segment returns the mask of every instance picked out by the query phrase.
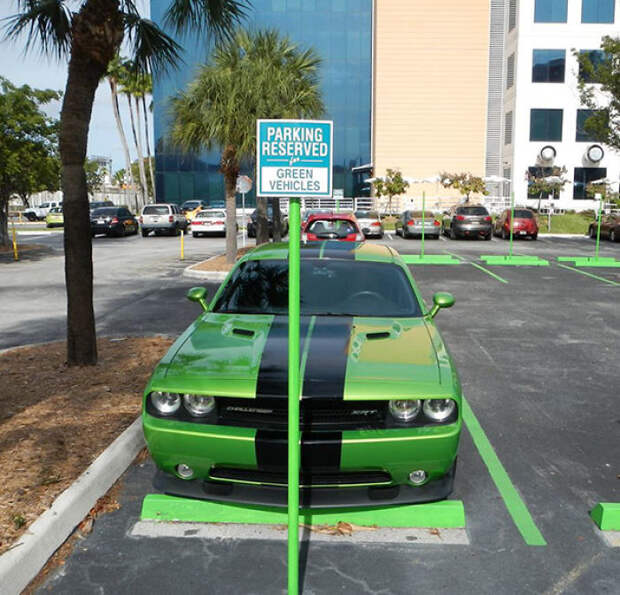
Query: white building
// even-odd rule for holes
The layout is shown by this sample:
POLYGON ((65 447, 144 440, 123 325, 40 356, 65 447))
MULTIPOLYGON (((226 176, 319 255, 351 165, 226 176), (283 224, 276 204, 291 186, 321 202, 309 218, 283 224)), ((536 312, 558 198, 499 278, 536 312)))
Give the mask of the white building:
POLYGON ((528 183, 525 175, 529 168, 540 168, 530 171, 545 175, 552 166, 566 167, 568 182, 558 197, 551 197, 542 204, 551 203, 555 209, 592 210, 595 201, 586 195, 585 186, 588 182, 604 178, 617 182, 620 178, 620 154, 587 138, 581 123, 588 115, 579 100, 578 85, 578 62, 572 51, 600 51, 601 38, 606 35, 615 36, 620 35, 620 0, 508 0, 506 4, 503 79, 503 132, 501 155, 503 177, 511 178, 516 204, 537 206, 538 198, 528 198, 528 183))

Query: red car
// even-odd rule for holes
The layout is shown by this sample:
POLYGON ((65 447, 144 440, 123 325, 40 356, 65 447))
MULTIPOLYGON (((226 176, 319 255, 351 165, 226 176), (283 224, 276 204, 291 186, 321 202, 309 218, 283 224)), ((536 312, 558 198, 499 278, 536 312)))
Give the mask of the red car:
MULTIPOLYGON (((514 210, 513 237, 529 237, 533 240, 537 239, 539 229, 534 212, 529 209, 518 208, 514 210)), ((510 209, 506 209, 495 220, 493 231, 495 236, 500 236, 504 239, 508 239, 510 235, 510 209)))
POLYGON ((360 230, 356 220, 354 216, 350 214, 340 214, 336 213, 328 214, 323 213, 311 215, 302 227, 302 241, 309 241, 331 240, 346 241, 363 241, 364 237, 360 230))

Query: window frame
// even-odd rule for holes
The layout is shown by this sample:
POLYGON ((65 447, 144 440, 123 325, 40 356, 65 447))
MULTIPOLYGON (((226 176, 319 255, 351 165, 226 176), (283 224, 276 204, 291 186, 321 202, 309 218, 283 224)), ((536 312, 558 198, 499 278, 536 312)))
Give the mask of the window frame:
POLYGON ((560 108, 530 108, 530 129, 529 142, 562 142, 563 132, 563 114, 564 110, 560 108), (547 112, 548 116, 559 113, 560 118, 559 121, 559 137, 555 137, 550 134, 549 135, 550 123, 549 119, 547 120, 545 134, 544 136, 533 135, 534 117, 535 115, 543 112, 547 112))
POLYGON ((566 50, 561 48, 534 48, 532 51, 532 73, 531 82, 537 84, 543 83, 556 84, 561 84, 565 83, 566 73, 566 50), (545 80, 536 80, 536 54, 544 52, 550 53, 555 52, 559 55, 561 52, 562 56, 562 66, 561 79, 554 80, 551 75, 557 67, 551 66, 552 58, 543 63, 538 64, 545 64, 545 80))

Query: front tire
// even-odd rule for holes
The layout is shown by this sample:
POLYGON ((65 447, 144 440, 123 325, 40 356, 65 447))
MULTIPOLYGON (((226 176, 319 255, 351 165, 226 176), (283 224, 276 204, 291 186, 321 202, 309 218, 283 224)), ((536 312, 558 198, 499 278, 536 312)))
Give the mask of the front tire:
POLYGON ((142 237, 147 237, 149 234, 150 230, 142 228, 141 233, 142 237))

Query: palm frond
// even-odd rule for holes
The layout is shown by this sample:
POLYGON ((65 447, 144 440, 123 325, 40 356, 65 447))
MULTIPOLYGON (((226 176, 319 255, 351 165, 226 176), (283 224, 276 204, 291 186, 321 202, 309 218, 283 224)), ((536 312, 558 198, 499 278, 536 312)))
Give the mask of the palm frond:
POLYGON ((56 57, 60 59, 65 57, 70 53, 72 30, 72 14, 64 0, 18 0, 17 7, 20 12, 4 19, 5 39, 15 40, 25 33, 26 37, 25 52, 29 51, 38 44, 43 54, 56 57))
POLYGON ((216 41, 220 42, 231 37, 236 26, 247 16, 247 12, 251 7, 249 0, 173 0, 166 13, 165 24, 173 29, 178 34, 184 34, 191 32, 200 34, 205 33, 213 35, 216 41))
POLYGON ((136 70, 140 72, 154 72, 163 73, 169 68, 182 62, 181 54, 182 48, 177 42, 152 21, 131 12, 125 12, 124 16, 126 35, 126 39, 131 49, 132 60, 136 70))

